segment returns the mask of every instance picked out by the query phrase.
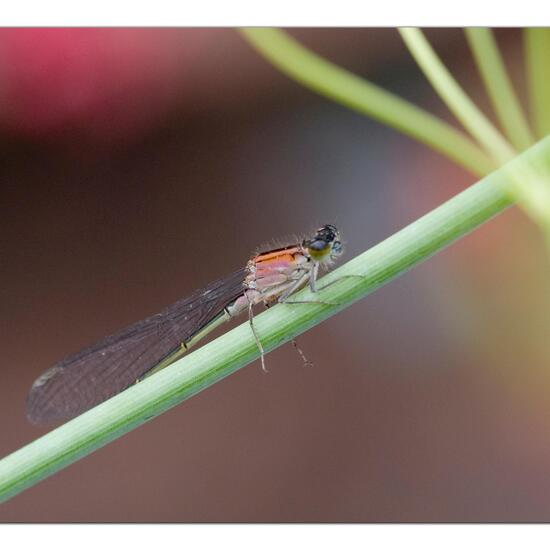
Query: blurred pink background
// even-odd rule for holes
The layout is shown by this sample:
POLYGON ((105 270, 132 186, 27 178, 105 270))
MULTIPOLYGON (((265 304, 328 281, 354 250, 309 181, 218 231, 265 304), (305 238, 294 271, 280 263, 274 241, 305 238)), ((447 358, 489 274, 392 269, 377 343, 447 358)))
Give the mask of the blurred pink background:
MULTIPOLYGON (((255 53, 234 30, 227 29, 0 29, 0 117, 1 313, 0 456, 9 454, 47 431, 27 424, 23 408, 31 381, 60 358, 125 325, 157 311, 195 289, 243 265, 258 244, 290 234, 306 233, 323 223, 335 223, 343 230, 348 259, 398 230, 475 181, 474 177, 412 140, 310 92, 278 72, 255 53)), ((0 522, 243 522, 550 521, 550 470, 549 267, 538 231, 514 208, 438 255, 298 340, 316 366, 305 370, 290 345, 268 355, 269 376, 255 363, 160 417, 35 486, 0 507, 0 522)), ((452 120, 411 59, 394 29, 295 29, 290 33, 327 58, 445 117, 452 120)), ((446 63, 486 112, 491 114, 462 32, 437 28, 426 33, 446 63)), ((524 96, 521 33, 512 29, 496 33, 520 94, 524 96)))

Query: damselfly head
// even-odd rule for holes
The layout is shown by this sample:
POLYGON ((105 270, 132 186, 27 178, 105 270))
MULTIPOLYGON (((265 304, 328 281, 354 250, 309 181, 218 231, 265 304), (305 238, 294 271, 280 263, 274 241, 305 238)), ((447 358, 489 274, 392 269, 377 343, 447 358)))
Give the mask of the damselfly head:
POLYGON ((343 246, 341 242, 339 232, 334 225, 328 224, 318 229, 313 238, 304 240, 303 245, 307 250, 310 257, 317 262, 324 263, 331 262, 337 259, 343 253, 343 246))

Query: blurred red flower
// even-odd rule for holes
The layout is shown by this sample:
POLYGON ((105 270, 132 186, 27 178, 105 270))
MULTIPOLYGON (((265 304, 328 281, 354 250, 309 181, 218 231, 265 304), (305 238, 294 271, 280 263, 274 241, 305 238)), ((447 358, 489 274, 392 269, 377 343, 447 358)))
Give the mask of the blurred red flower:
POLYGON ((186 83, 186 71, 202 35, 200 31, 188 33, 180 29, 55 28, 34 28, 30 29, 0 29, 0 125, 5 132, 31 137, 63 136, 76 131, 94 140, 128 138, 140 133, 169 111, 182 96, 186 83))

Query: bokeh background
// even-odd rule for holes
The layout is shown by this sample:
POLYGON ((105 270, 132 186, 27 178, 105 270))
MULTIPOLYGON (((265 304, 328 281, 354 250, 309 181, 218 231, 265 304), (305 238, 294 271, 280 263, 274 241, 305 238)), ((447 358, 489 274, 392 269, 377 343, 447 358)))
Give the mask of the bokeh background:
MULTIPOLYGON (((47 431, 27 424, 23 405, 32 380, 60 358, 129 323, 149 315, 204 284, 240 267, 259 244, 288 235, 306 233, 323 223, 336 223, 343 229, 348 259, 383 239, 474 182, 475 177, 408 138, 305 89, 269 65, 232 29, 0 29, 0 338, 0 455, 9 454, 47 431)), ((268 355, 269 376, 254 364, 0 506, 0 522, 253 522, 550 521, 550 269, 538 232, 519 210, 513 208, 427 262, 298 339, 314 366, 306 369, 290 345, 268 355)), ((320 54, 452 121, 393 29, 294 29, 290 33, 320 54)), ((476 101, 492 116, 461 30, 430 29, 426 35, 476 101)), ((511 28, 496 33, 520 96, 525 97, 521 33, 511 28)))

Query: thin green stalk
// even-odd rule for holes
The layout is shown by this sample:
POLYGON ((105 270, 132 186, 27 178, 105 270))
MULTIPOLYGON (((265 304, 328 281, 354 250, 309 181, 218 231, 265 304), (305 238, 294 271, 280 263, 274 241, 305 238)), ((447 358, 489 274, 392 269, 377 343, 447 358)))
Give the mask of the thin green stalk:
MULTIPOLYGON (((496 215, 511 204, 511 174, 523 172, 522 167, 529 166, 528 172, 542 178, 550 179, 550 137, 536 145, 508 164, 324 278, 319 286, 334 281, 339 281, 321 291, 318 298, 305 290, 297 295, 297 299, 321 299, 338 305, 318 304, 280 304, 255 318, 256 329, 267 352, 284 343, 367 295, 426 259, 496 215)), ((0 501, 5 500, 144 423, 258 358, 258 349, 247 322, 118 395, 15 452, 0 461, 0 501)), ((530 185, 528 180, 521 185, 530 185)))
POLYGON ((282 30, 269 28, 249 28, 239 30, 255 49, 280 70, 292 78, 313 90, 348 107, 388 125, 412 137, 438 151, 477 175, 485 175, 498 165, 468 137, 442 120, 428 112, 324 59, 307 49, 282 30))
POLYGON ((403 28, 398 30, 412 55, 436 91, 455 116, 485 150, 501 165, 511 159, 516 155, 514 150, 498 131, 465 93, 441 61, 420 29, 414 28, 403 28))
POLYGON ((481 76, 498 118, 509 140, 516 149, 521 151, 531 146, 534 142, 534 138, 507 72, 492 30, 488 28, 471 27, 465 29, 465 34, 481 76))
MULTIPOLYGON (((435 89, 461 122, 499 163, 504 163, 516 154, 512 148, 463 91, 437 56, 420 30, 414 28, 398 29, 411 52, 435 89)), ((548 179, 532 177, 525 169, 522 174, 514 173, 514 185, 510 185, 510 191, 525 211, 541 228, 545 235, 550 235, 550 187, 548 179), (529 185, 523 183, 524 179, 529 181, 529 185)))
POLYGON ((524 30, 526 64, 528 85, 531 109, 531 116, 538 138, 544 137, 550 133, 550 29, 546 28, 528 28, 524 30))

